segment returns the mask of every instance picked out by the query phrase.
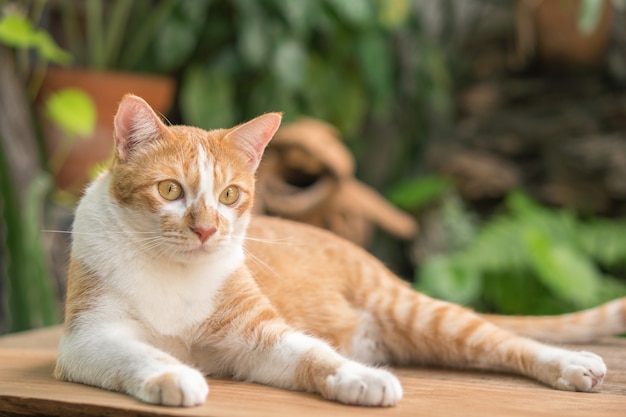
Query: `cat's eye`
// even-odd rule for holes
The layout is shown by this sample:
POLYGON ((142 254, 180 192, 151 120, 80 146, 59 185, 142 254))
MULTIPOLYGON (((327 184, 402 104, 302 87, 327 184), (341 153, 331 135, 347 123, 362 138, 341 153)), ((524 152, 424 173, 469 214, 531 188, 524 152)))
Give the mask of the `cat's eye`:
POLYGON ((160 195, 167 200, 172 201, 182 198, 183 194, 183 190, 181 186, 178 182, 171 180, 166 180, 158 183, 158 190, 160 195))
POLYGON ((223 190, 219 197, 219 201, 223 204, 227 205, 231 205, 235 203, 239 198, 239 188, 233 185, 231 185, 223 190))

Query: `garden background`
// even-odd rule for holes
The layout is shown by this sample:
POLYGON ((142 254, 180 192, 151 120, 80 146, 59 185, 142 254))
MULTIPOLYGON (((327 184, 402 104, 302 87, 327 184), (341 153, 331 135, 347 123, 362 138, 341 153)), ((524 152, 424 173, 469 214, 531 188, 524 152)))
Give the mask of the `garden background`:
POLYGON ((356 161, 356 176, 420 223, 416 238, 404 241, 379 230, 366 247, 419 290, 484 311, 512 314, 553 314, 589 307, 626 294, 626 19, 623 1, 595 0, 256 0, 40 0, 0 2, 0 333, 12 332, 61 322, 71 214, 83 185, 82 179, 61 179, 61 174, 81 166, 81 175, 92 175, 98 164, 79 152, 78 162, 68 163, 76 149, 111 151, 110 118, 89 88, 105 85, 104 77, 62 90, 49 84, 54 74, 72 70, 68 78, 77 82, 93 71, 99 78, 112 73, 125 79, 121 94, 107 84, 105 88, 116 104, 129 87, 135 93, 145 82, 149 91, 162 90, 167 97, 161 110, 170 122, 213 128, 231 126, 268 111, 283 111, 286 124, 306 115, 332 124, 356 161), (104 145, 94 144, 97 136, 104 137, 104 145))

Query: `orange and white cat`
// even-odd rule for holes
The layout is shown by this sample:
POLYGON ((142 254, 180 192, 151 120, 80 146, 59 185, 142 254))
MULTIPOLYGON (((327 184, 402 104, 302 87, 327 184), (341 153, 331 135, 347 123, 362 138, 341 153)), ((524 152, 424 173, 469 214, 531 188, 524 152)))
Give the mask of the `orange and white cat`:
POLYGON ((166 126, 143 99, 130 95, 123 98, 114 121, 115 158, 111 167, 89 186, 77 209, 74 223, 64 333, 59 349, 55 377, 124 392, 146 402, 174 406, 192 406, 204 403, 209 391, 205 376, 225 376, 289 389, 321 393, 322 397, 350 404, 391 407, 403 397, 401 384, 392 373, 374 365, 422 364, 502 370, 522 374, 562 390, 589 391, 601 383, 607 370, 600 356, 550 346, 510 331, 561 341, 579 341, 626 330, 626 301, 619 300, 585 312, 554 318, 526 318, 484 317, 459 306, 429 298, 413 290, 363 250, 321 229, 273 218, 251 217, 255 175, 263 150, 279 126, 281 114, 269 113, 231 129, 207 131, 186 126, 166 126))

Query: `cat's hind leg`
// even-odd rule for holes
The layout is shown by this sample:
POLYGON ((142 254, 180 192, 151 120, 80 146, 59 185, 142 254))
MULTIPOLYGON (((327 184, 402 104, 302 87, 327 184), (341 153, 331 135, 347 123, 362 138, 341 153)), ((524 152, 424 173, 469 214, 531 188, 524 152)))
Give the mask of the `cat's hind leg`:
POLYGON ((394 303, 389 302, 382 297, 370 306, 376 313, 376 321, 386 353, 391 361, 402 364, 418 363, 451 367, 500 370, 517 373, 536 379, 555 388, 573 391, 590 391, 601 384, 606 373, 606 366, 599 356, 589 352, 572 351, 548 345, 520 336, 496 326, 470 310, 454 304, 432 299, 408 288, 395 289, 394 303))

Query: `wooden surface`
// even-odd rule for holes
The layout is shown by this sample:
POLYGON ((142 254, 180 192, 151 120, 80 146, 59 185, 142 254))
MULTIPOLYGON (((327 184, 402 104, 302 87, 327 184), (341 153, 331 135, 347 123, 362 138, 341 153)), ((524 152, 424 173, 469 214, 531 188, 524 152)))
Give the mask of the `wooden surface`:
POLYGON ((122 394, 110 392, 82 385, 55 381, 51 376, 55 358, 55 349, 60 333, 59 327, 26 333, 0 337, 0 416, 29 414, 63 416, 158 416, 163 415, 186 416, 291 416, 303 417, 321 415, 332 416, 500 416, 554 416, 565 415, 569 417, 597 415, 603 417, 626 416, 626 340, 606 339, 594 345, 578 347, 596 352, 604 357, 609 369, 604 385, 596 393, 574 393, 557 391, 521 377, 488 373, 425 369, 395 369, 404 387, 404 398, 396 407, 385 409, 364 408, 342 405, 326 401, 315 395, 286 391, 249 383, 210 379, 210 393, 207 402, 201 407, 185 409, 149 406, 122 394))

